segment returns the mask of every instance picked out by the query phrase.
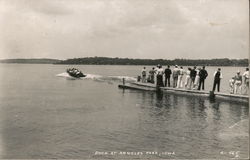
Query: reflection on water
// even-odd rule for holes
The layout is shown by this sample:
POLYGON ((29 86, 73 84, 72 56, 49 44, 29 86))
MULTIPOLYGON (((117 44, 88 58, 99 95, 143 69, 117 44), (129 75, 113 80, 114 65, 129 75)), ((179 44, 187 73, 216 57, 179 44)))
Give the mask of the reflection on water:
MULTIPOLYGON (((247 126, 248 118, 248 105, 247 103, 213 100, 203 97, 197 97, 180 95, 168 94, 160 92, 154 93, 140 93, 137 98, 142 100, 141 108, 144 110, 143 115, 147 121, 158 123, 152 127, 158 128, 165 137, 159 141, 167 143, 161 147, 157 148, 157 150, 169 150, 169 148, 174 148, 182 153, 176 158, 198 158, 203 157, 222 158, 226 154, 220 155, 217 150, 221 150, 227 152, 231 150, 240 150, 240 156, 244 157, 248 157, 248 124, 247 126), (237 128, 228 128, 239 121, 242 122, 237 124, 237 128), (189 147, 191 144, 192 148, 189 147)), ((156 134, 154 129, 152 136, 156 134)), ((158 139, 162 135, 157 135, 158 139)))

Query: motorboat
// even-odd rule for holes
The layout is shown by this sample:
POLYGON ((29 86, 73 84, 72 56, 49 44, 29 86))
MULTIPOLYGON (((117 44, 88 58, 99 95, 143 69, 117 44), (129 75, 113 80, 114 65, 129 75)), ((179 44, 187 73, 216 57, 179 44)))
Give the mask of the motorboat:
POLYGON ((85 77, 87 76, 80 71, 80 70, 73 68, 69 68, 65 71, 72 77, 77 78, 85 77))

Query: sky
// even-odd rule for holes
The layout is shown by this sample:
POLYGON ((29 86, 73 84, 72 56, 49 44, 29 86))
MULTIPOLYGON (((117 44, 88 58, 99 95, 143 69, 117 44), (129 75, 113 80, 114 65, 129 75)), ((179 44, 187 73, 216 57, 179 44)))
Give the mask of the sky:
POLYGON ((171 59, 181 58, 190 59, 223 58, 249 58, 249 0, 38 0, 0 0, 0 59, 13 58, 52 58, 63 59, 98 56, 109 57, 132 58, 171 59))

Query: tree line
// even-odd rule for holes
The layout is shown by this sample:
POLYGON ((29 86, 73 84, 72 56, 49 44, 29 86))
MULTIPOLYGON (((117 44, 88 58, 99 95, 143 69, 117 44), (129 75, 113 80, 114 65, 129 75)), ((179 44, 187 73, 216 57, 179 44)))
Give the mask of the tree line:
POLYGON ((120 58, 99 57, 87 57, 83 58, 76 58, 59 61, 53 64, 71 64, 98 65, 155 65, 159 64, 164 65, 176 65, 191 66, 195 65, 199 66, 203 65, 208 66, 246 66, 250 65, 248 59, 230 59, 226 58, 220 59, 195 59, 197 60, 191 59, 176 59, 172 60, 162 59, 140 59, 120 58))
POLYGON ((17 63, 32 64, 51 64, 60 62, 62 60, 52 59, 43 58, 39 58, 37 59, 6 59, 0 60, 0 63, 17 63))

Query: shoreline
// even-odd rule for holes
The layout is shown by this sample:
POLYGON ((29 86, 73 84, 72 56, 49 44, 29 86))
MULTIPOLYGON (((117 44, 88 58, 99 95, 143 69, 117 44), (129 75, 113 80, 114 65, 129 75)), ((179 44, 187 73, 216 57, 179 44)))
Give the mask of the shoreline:
POLYGON ((179 58, 173 59, 145 59, 121 58, 115 57, 117 58, 105 57, 85 57, 83 58, 74 58, 63 60, 59 59, 41 58, 32 58, 28 59, 28 58, 24 59, 20 58, 12 59, 2 59, 1 58, 0 63, 5 63, 26 64, 44 64, 65 65, 122 65, 129 66, 127 65, 143 66, 141 65, 148 66, 155 66, 159 64, 165 66, 169 65, 172 66, 176 65, 183 66, 219 66, 242 67, 240 66, 245 67, 249 66, 249 60, 248 58, 236 59, 222 58, 204 59, 177 59, 179 58))
MULTIPOLYGON (((157 63, 156 65, 146 64, 148 65, 138 64, 62 64, 46 63, 26 63, 10 62, 0 62, 0 64, 39 64, 39 65, 43 64, 58 65, 77 65, 81 66, 85 65, 89 66, 93 65, 94 66, 109 66, 107 65, 112 66, 157 66, 157 63)), ((207 67, 250 67, 247 65, 204 65, 207 67)), ((194 66, 204 66, 202 65, 180 65, 176 64, 179 66, 187 67, 194 66)), ((164 66, 168 66, 166 65, 161 65, 164 66)), ((175 66, 173 65, 168 65, 171 66, 175 66)))

